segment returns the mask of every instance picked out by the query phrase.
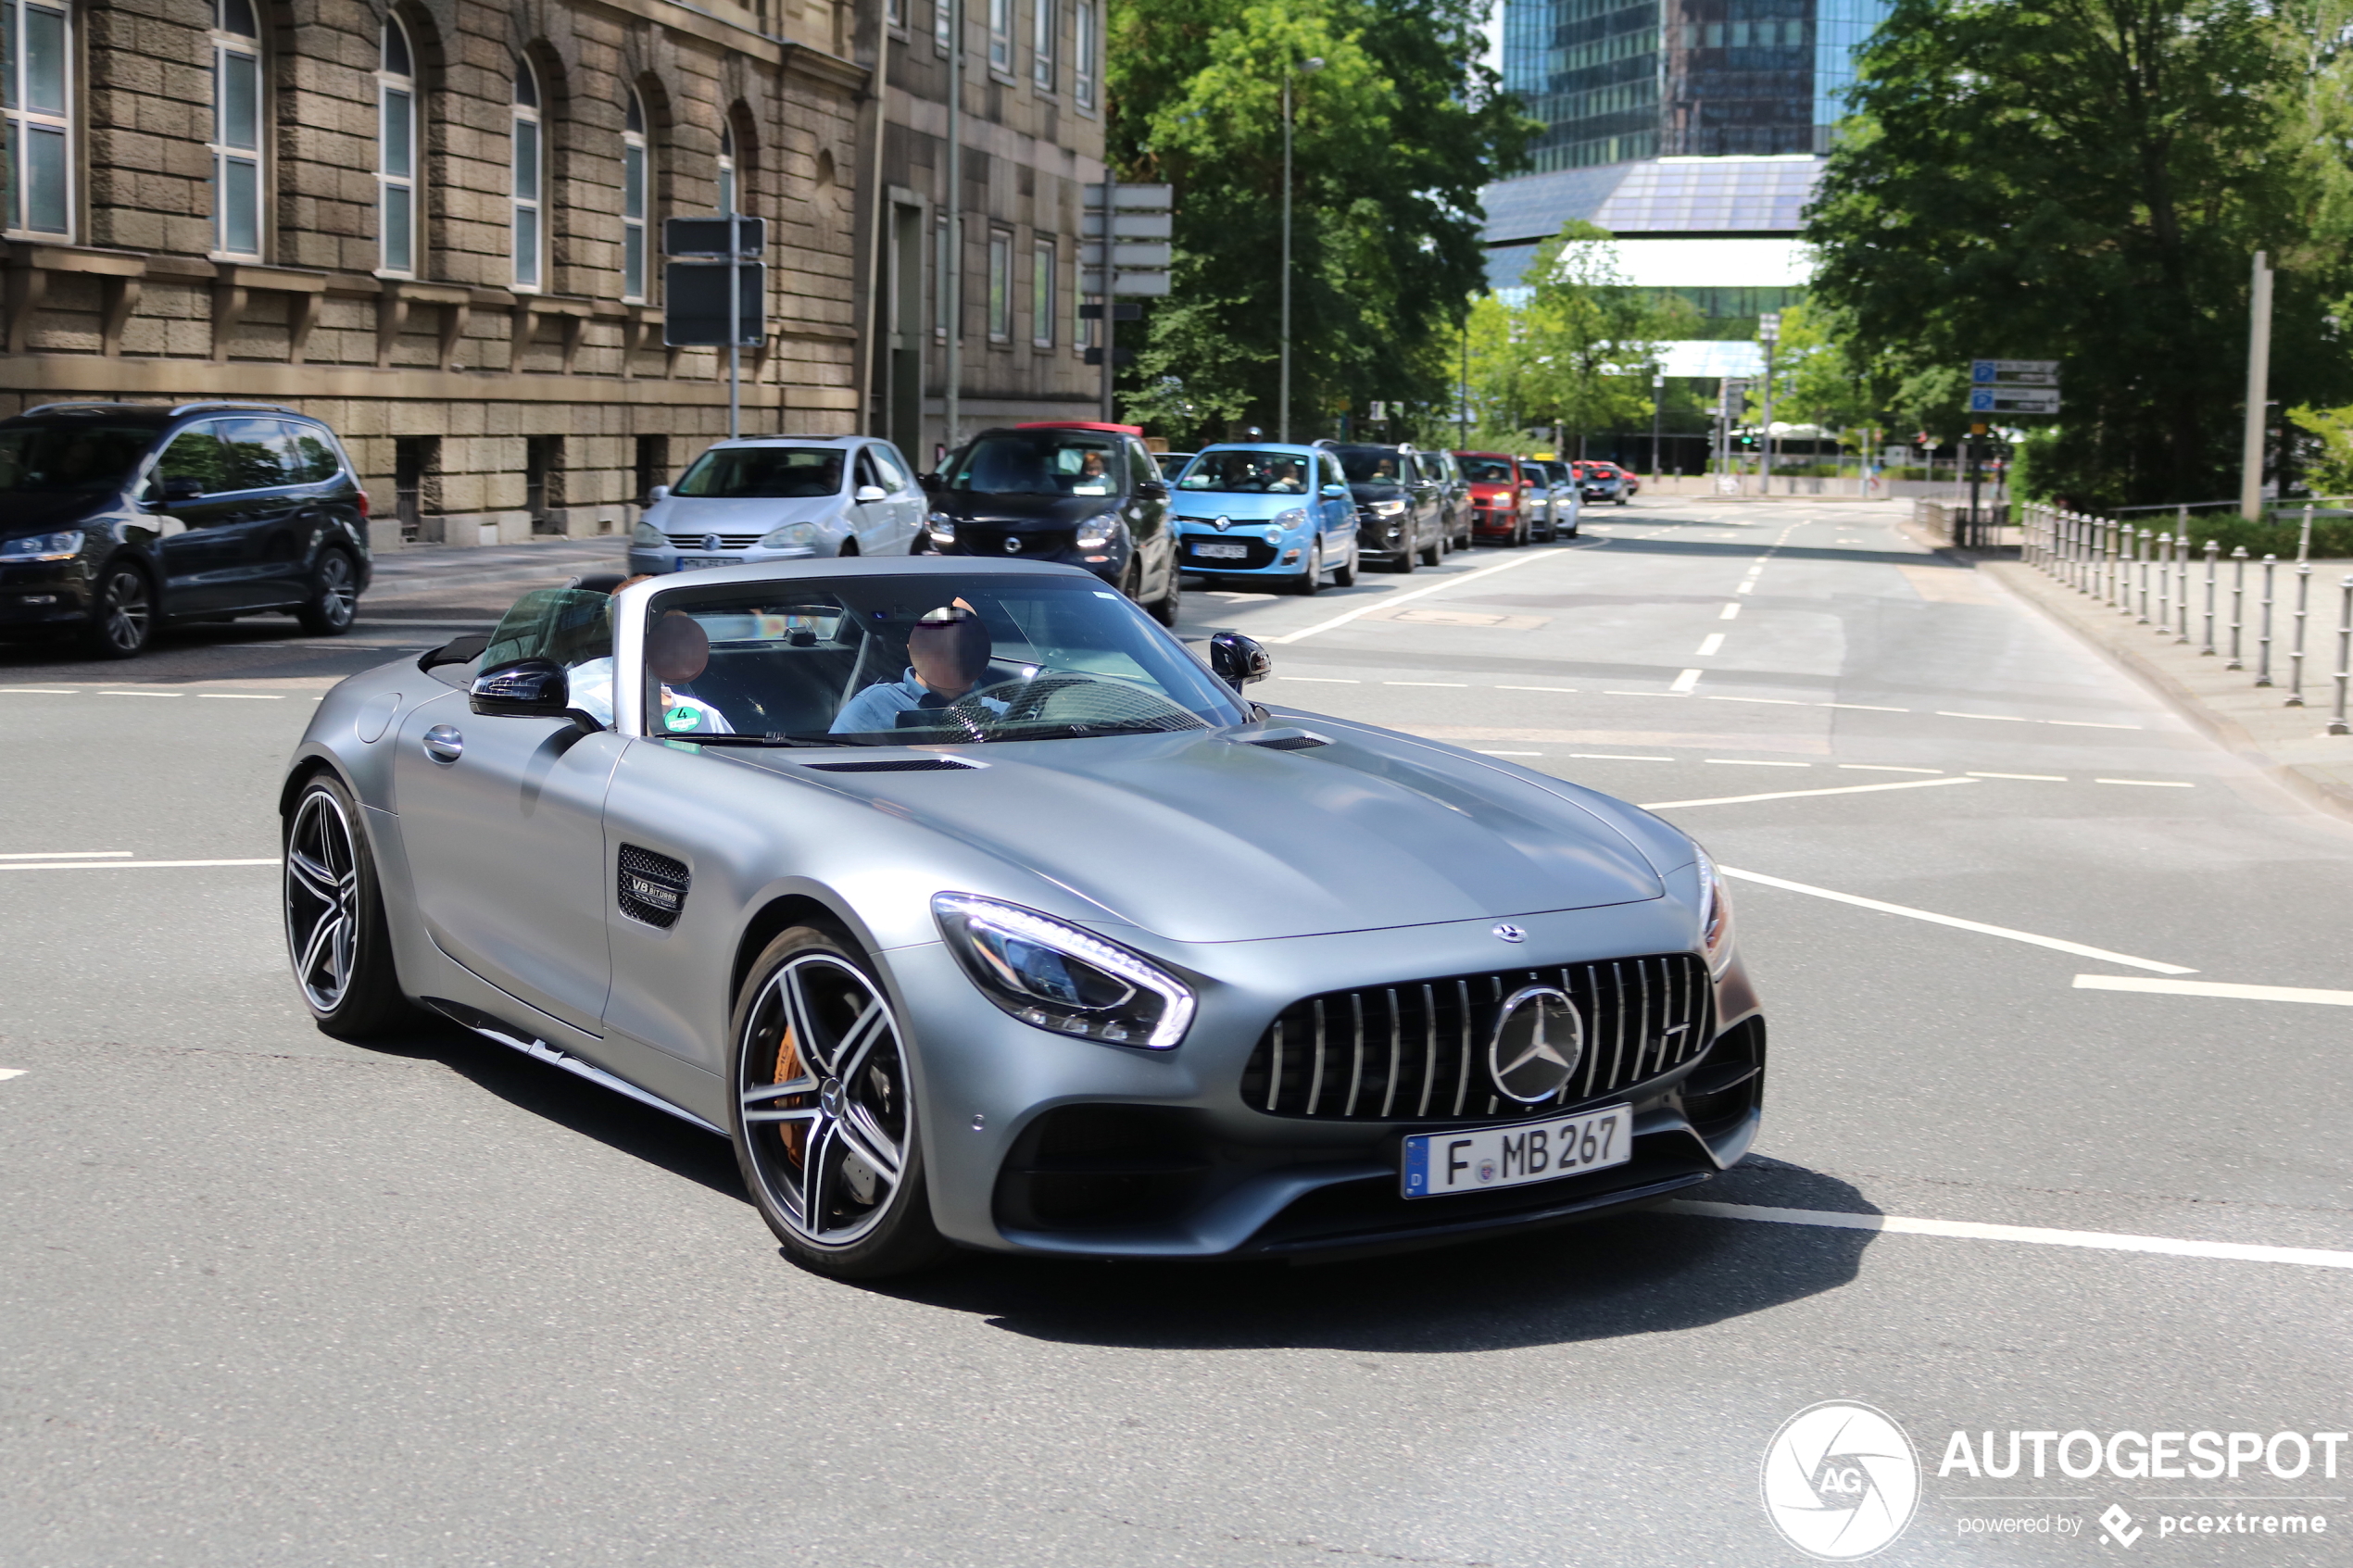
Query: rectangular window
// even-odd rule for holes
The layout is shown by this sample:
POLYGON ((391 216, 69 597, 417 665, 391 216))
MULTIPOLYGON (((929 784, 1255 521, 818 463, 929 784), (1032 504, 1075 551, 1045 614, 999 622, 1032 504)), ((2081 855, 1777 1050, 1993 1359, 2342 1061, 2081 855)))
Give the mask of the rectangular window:
POLYGON ((988 7, 988 62, 992 69, 1010 74, 1013 69, 1013 0, 987 0, 988 7))
POLYGON ((1072 96, 1078 108, 1091 110, 1096 107, 1097 7, 1098 0, 1076 0, 1073 12, 1074 42, 1072 59, 1072 96))
POLYGON ((646 295, 647 243, 646 212, 646 147, 635 140, 623 146, 623 297, 633 301, 642 301, 646 295))
POLYGON ((1013 304, 1010 274, 1013 242, 1012 235, 1001 231, 991 232, 988 242, 987 310, 988 334, 991 343, 1010 342, 1013 327, 1013 304))
POLYGON ((945 340, 950 315, 950 265, 949 229, 945 217, 935 219, 933 255, 933 315, 932 329, 935 339, 945 340))
POLYGON ((535 119, 516 119, 512 130, 513 279, 518 287, 537 288, 541 270, 540 125, 535 119))
POLYGON ((1059 0, 1036 0, 1033 32, 1033 79, 1038 91, 1050 93, 1055 90, 1055 56, 1058 39, 1059 0))
POLYGON ((387 87, 381 92, 381 265, 385 271, 405 274, 413 271, 414 158, 413 96, 407 91, 387 87))
POLYGON ((1033 345, 1041 348, 1052 348, 1054 341, 1056 276, 1058 265, 1058 245, 1053 240, 1040 238, 1034 246, 1031 294, 1033 345))
POLYGON ((952 33, 956 13, 955 8, 963 0, 934 0, 933 6, 935 45, 937 52, 945 56, 952 48, 952 33))
POLYGON ((905 0, 887 0, 886 18, 887 25, 892 29, 903 30, 906 24, 905 0))
POLYGON ((261 238, 260 180, 261 116, 258 55, 226 44, 215 44, 215 160, 216 244, 222 254, 258 257, 261 238))
POLYGON ((6 171, 8 197, 6 228, 59 238, 70 235, 70 128, 66 13, 60 8, 10 2, 0 7, 0 107, 5 107, 10 166, 6 171))

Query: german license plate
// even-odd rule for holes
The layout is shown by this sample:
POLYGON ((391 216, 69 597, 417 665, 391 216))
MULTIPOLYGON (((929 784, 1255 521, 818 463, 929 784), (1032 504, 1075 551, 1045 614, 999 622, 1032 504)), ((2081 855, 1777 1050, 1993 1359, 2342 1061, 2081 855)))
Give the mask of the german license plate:
POLYGON ((1237 542, 1203 542, 1194 544, 1195 556, 1202 558, 1234 559, 1246 559, 1249 552, 1246 545, 1237 542))
POLYGON ((1409 1136, 1403 1141, 1403 1195, 1409 1198, 1499 1189, 1561 1178, 1625 1163, 1630 1160, 1630 1105, 1620 1104, 1572 1116, 1506 1125, 1409 1136))
POLYGON ((720 568, 741 563, 737 558, 719 556, 683 556, 678 557, 678 571, 689 571, 710 568, 720 568))

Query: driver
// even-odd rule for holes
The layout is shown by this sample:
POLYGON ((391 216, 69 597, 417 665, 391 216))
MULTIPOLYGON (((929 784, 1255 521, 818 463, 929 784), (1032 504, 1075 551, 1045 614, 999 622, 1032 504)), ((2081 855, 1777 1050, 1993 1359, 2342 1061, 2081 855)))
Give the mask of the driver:
MULTIPOLYGON (((925 611, 910 630, 907 640, 909 665, 901 680, 874 684, 844 704, 830 726, 830 734, 860 734, 899 729, 899 714, 947 709, 982 687, 1018 678, 1016 671, 990 667, 991 641, 977 613, 961 598, 949 605, 925 611)), ((1006 702, 983 696, 977 700, 992 713, 1002 714, 1006 702)))
POLYGON ((1084 453, 1073 486, 1074 493, 1087 495, 1108 494, 1110 489, 1109 475, 1105 456, 1101 451, 1090 449, 1084 453))

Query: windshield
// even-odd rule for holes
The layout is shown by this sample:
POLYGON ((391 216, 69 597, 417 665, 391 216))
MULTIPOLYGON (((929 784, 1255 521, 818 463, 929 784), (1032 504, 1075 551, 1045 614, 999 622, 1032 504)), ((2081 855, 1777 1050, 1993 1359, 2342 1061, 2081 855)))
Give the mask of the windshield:
POLYGON ((649 607, 645 646, 648 733, 679 736, 728 734, 854 745, 957 744, 1179 731, 1245 722, 1248 715, 1229 690, 1123 596, 1084 580, 940 572, 914 575, 681 589, 662 595, 649 607))
POLYGON ((716 448, 704 452, 680 479, 673 493, 680 496, 736 498, 812 498, 834 495, 840 490, 844 453, 831 448, 762 447, 755 448, 716 448))
POLYGON ((1351 483, 1394 484, 1401 483, 1402 461, 1398 454, 1381 447, 1340 447, 1339 453, 1345 476, 1351 483))
POLYGON ((1119 440, 1108 433, 1078 431, 999 432, 977 438, 959 455, 947 477, 947 487, 952 491, 993 495, 1104 495, 1123 493, 1119 440))
POLYGON ((1466 457, 1461 459, 1466 478, 1475 483, 1514 483, 1517 478, 1513 462, 1508 459, 1493 458, 1466 457))
POLYGON ((0 495, 101 491, 125 484, 133 468, 156 440, 156 430, 150 426, 90 425, 77 422, 0 428, 0 495))
POLYGON ((1299 453, 1236 448, 1202 453, 1186 471, 1176 486, 1180 491, 1302 495, 1309 489, 1310 459, 1299 453))

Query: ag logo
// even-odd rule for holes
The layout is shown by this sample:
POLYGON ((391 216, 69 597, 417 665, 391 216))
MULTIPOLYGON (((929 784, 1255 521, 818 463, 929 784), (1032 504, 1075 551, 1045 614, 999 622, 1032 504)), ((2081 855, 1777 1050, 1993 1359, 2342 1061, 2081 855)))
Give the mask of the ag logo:
POLYGON ((1767 1514, 1785 1539, 1806 1554, 1825 1561, 1850 1561, 1871 1556, 1894 1541, 1908 1526, 1919 1497, 1919 1465, 1909 1440, 1891 1418, 1866 1405, 1831 1401, 1810 1406, 1784 1423, 1767 1448, 1760 1484, 1767 1514))

